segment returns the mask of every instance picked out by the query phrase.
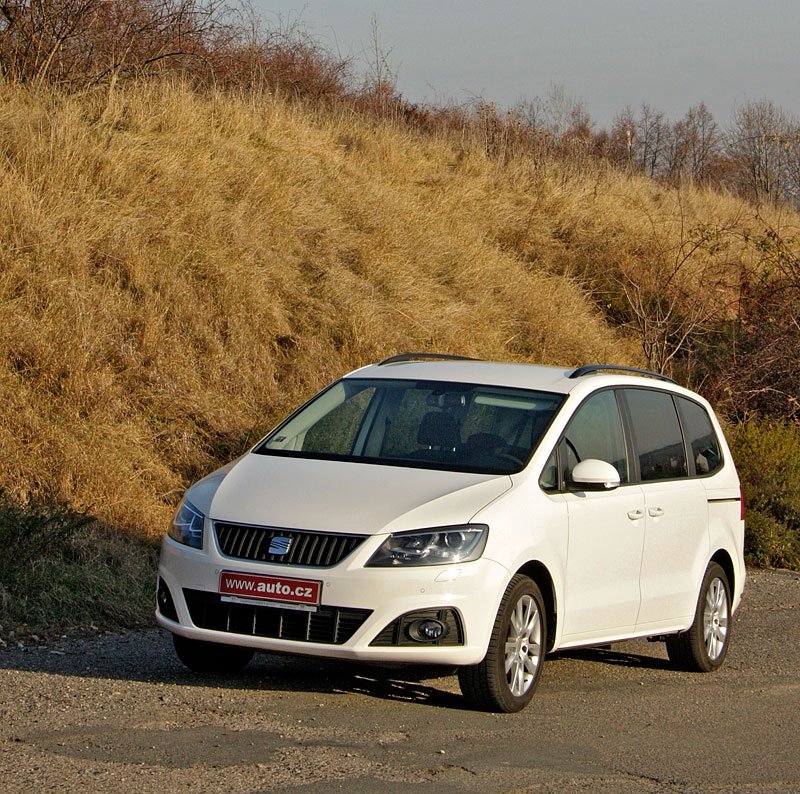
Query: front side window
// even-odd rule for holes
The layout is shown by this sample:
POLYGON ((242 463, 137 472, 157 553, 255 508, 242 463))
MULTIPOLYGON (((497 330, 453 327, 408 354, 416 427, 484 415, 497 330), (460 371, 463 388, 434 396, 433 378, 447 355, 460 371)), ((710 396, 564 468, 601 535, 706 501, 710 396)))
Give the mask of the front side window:
POLYGON ((634 443, 639 461, 640 478, 643 482, 686 477, 688 473, 685 451, 681 429, 672 396, 668 393, 645 389, 625 389, 624 393, 631 417, 634 443))
POLYGON ((622 424, 615 396, 613 391, 602 391, 593 395, 581 405, 565 432, 562 443, 565 454, 565 481, 571 480, 570 473, 579 462, 589 459, 601 460, 611 464, 619 474, 621 483, 628 482, 628 468, 622 424))
POLYGON ((319 395, 270 434, 254 451, 259 454, 330 459, 486 473, 515 473, 524 467, 563 400, 562 395, 502 387, 457 383, 379 379, 343 379, 319 395))

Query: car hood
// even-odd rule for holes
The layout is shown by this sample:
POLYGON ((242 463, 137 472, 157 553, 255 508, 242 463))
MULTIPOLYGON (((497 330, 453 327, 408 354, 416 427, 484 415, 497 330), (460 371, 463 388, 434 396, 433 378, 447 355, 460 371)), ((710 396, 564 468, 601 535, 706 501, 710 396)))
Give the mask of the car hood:
POLYGON ((357 463, 270 456, 250 453, 208 476, 190 489, 186 497, 213 520, 291 528, 366 534, 466 523, 481 509, 511 487, 511 479, 506 475, 487 475, 357 463))

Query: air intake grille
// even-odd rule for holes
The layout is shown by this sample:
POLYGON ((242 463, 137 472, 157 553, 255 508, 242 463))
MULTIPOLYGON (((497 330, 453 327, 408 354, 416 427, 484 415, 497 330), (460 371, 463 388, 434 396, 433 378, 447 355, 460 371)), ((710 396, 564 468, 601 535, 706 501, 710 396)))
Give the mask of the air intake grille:
POLYGON ((184 588, 183 592, 193 624, 200 628, 243 635, 308 642, 340 645, 348 641, 363 624, 372 611, 328 606, 320 607, 317 612, 309 612, 278 608, 223 602, 218 594, 184 588))
POLYGON ((339 534, 214 522, 216 536, 222 553, 229 557, 280 564, 314 567, 330 567, 337 564, 350 554, 366 539, 367 535, 339 534), (285 553, 279 554, 274 552, 285 547, 288 538, 290 547, 285 553))

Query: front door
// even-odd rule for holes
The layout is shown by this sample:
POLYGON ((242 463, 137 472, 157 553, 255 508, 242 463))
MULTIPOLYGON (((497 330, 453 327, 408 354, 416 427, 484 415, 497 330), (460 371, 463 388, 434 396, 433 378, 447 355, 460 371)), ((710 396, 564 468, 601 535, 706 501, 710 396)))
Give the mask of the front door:
POLYGON ((580 635, 585 639, 613 634, 633 633, 640 604, 640 571, 646 521, 645 500, 639 485, 625 485, 611 492, 566 493, 569 519, 569 536, 565 599, 564 639, 570 643, 580 635))
POLYGON ((564 497, 568 507, 569 531, 567 566, 565 585, 564 640, 569 643, 610 635, 632 633, 640 604, 640 571, 646 521, 645 499, 640 486, 629 484, 629 467, 617 399, 613 389, 594 393, 578 410, 561 440, 561 457, 564 467, 563 477, 568 489, 564 497), (569 486, 572 470, 577 463, 588 459, 599 459, 614 465, 620 476, 621 486, 613 491, 578 491, 569 486))

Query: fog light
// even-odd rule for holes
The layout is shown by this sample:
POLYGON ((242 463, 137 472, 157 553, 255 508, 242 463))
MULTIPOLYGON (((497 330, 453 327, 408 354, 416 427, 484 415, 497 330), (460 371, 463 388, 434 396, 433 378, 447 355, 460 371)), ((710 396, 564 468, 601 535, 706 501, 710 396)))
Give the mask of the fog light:
POLYGON ((438 620, 432 619, 415 620, 409 627, 409 634, 412 639, 421 642, 434 642, 442 638, 446 632, 446 628, 444 624, 438 620))
POLYGON ((164 581, 159 577, 156 597, 158 609, 162 616, 178 623, 178 617, 174 602, 168 587, 164 581))

